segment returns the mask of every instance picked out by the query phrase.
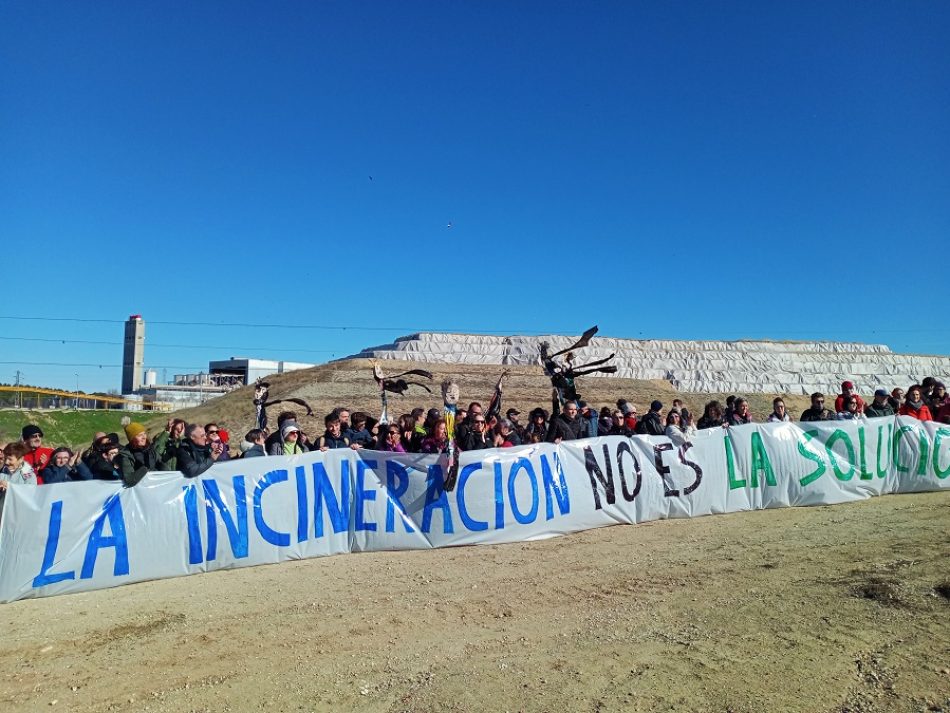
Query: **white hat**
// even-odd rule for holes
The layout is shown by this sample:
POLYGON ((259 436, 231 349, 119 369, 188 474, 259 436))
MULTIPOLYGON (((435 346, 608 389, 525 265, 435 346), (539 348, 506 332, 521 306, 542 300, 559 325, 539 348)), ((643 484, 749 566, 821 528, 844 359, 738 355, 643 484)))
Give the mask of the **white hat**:
POLYGON ((281 430, 281 438, 286 439, 289 434, 293 432, 299 433, 300 431, 299 427, 293 423, 286 423, 281 430))

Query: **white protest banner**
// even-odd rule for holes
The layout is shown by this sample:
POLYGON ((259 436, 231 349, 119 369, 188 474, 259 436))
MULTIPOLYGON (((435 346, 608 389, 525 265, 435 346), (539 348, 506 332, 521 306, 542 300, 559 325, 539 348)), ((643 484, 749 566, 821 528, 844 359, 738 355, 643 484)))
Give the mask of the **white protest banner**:
POLYGON ((534 540, 607 525, 767 508, 840 503, 885 494, 950 489, 950 427, 903 417, 857 421, 761 424, 701 431, 680 448, 664 437, 603 438, 464 453, 456 487, 448 493, 442 488, 444 457, 344 449, 289 457, 267 457, 225 462, 190 480, 177 473, 151 473, 133 489, 102 481, 39 486, 10 486, 0 524, 0 601, 82 591, 221 569, 350 552, 424 548, 534 540))

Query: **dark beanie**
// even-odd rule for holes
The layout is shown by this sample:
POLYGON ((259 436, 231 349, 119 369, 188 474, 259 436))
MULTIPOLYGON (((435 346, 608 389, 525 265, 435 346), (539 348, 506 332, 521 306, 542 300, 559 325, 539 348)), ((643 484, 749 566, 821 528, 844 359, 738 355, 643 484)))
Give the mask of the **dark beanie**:
POLYGON ((24 441, 30 438, 35 435, 39 435, 41 438, 44 435, 42 430, 37 426, 33 424, 26 425, 22 429, 22 438, 24 441))
POLYGON ((658 412, 658 411, 662 410, 663 406, 659 400, 652 401, 650 406, 650 410, 658 412))

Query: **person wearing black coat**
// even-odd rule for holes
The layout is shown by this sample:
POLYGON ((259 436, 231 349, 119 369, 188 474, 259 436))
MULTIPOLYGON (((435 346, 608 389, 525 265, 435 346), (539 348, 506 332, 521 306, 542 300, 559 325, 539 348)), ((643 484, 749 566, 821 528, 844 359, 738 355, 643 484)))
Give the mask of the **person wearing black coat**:
POLYGON ((128 444, 120 449, 114 460, 114 464, 126 486, 133 486, 140 482, 149 471, 164 470, 164 465, 156 445, 149 441, 145 427, 138 423, 132 422, 125 427, 128 444))
POLYGON ((661 436, 665 435, 666 427, 660 414, 663 407, 661 401, 655 400, 650 404, 650 409, 640 420, 637 425, 637 433, 644 435, 661 436))
POLYGON ((529 423, 525 428, 521 437, 524 443, 530 443, 535 442, 535 438, 539 441, 545 441, 548 430, 548 425, 547 421, 548 415, 544 409, 536 408, 529 414, 529 423))
POLYGON ((121 480, 121 476, 113 462, 119 451, 119 436, 115 433, 110 433, 96 439, 92 451, 88 453, 86 458, 81 461, 85 466, 91 477, 90 479, 115 481, 121 480))
POLYGON ((178 467, 184 476, 190 478, 196 477, 210 468, 220 457, 222 449, 218 448, 212 448, 208 443, 204 428, 196 424, 190 424, 186 429, 185 437, 178 451, 178 467))
POLYGON ((478 402, 471 402, 467 411, 466 418, 456 421, 455 438, 456 443, 464 450, 468 450, 465 445, 469 440, 470 436, 474 430, 473 425, 475 417, 483 417, 483 410, 481 406, 478 402))
POLYGON ((864 415, 870 418, 894 416, 896 412, 891 406, 889 402, 889 395, 885 389, 876 389, 873 401, 865 406, 864 415))
POLYGON ((811 395, 811 407, 803 412, 799 420, 802 422, 809 422, 831 420, 835 420, 835 412, 824 407, 824 396, 821 392, 816 392, 811 395))
POLYGON ((563 412, 550 421, 546 441, 552 443, 558 443, 562 441, 575 440, 586 436, 586 423, 577 418, 578 408, 576 402, 569 401, 565 404, 563 412))
POLYGON ((611 426, 606 435, 612 435, 628 437, 635 435, 635 430, 628 427, 624 413, 618 409, 613 414, 611 418, 611 426))
POLYGON ((462 450, 467 451, 485 449, 494 447, 494 442, 492 437, 487 431, 487 427, 485 418, 480 412, 472 416, 470 414, 470 429, 465 432, 464 437, 464 442, 461 444, 462 450))
POLYGON ((714 400, 709 402, 705 406, 704 412, 697 422, 697 428, 701 430, 723 426, 723 414, 721 405, 718 401, 714 400))

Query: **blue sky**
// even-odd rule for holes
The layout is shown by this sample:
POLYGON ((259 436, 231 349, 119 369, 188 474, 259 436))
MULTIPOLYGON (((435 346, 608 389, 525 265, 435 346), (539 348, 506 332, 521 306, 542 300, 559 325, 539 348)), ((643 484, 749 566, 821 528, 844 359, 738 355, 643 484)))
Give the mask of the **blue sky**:
POLYGON ((35 384, 94 390, 118 386, 122 319, 140 312, 148 322, 147 362, 172 375, 235 354, 320 362, 418 330, 577 334, 596 322, 604 335, 635 338, 832 339, 888 343, 895 351, 947 354, 950 348, 944 268, 950 220, 950 4, 941 2, 791 3, 160 2, 0 2, 0 231, 7 279, 0 314, 0 381, 11 382, 18 368, 35 384), (333 329, 195 326, 195 322, 319 326, 333 329), (101 319, 105 322, 53 322, 5 317, 101 319))

